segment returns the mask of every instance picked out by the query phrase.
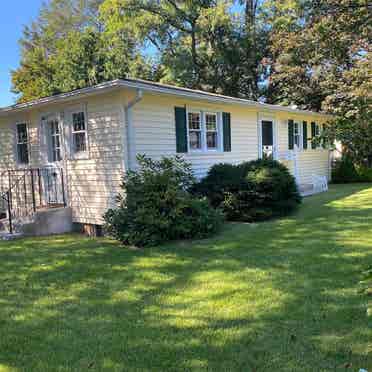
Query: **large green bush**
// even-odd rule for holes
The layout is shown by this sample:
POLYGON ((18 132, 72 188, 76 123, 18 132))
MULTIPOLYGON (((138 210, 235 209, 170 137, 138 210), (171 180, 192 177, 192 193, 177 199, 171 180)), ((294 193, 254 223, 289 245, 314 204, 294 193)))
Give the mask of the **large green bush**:
POLYGON ((223 222, 223 213, 211 207, 207 199, 197 197, 188 191, 195 181, 189 164, 179 157, 169 158, 163 158, 159 161, 155 161, 144 156, 138 156, 138 170, 129 172, 125 175, 122 185, 123 192, 118 197, 118 207, 110 210, 105 214, 106 228, 107 232, 115 238, 127 245, 144 246, 155 245, 168 240, 198 238, 206 237, 217 231, 223 222))
POLYGON ((212 167, 205 178, 194 187, 194 192, 207 197, 213 206, 221 208, 226 215, 227 219, 234 221, 256 221, 265 220, 277 216, 282 216, 288 214, 294 210, 301 201, 301 197, 298 191, 296 183, 294 178, 285 166, 276 161, 268 159, 261 159, 255 161, 247 162, 237 165, 223 164, 219 164, 212 167))

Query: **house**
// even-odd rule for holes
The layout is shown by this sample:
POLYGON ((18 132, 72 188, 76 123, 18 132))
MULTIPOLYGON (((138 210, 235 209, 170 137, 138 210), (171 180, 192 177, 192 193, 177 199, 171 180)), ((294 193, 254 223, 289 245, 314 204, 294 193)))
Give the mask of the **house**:
POLYGON ((0 215, 11 219, 9 228, 14 228, 15 222, 26 224, 22 218, 28 218, 49 232, 59 226, 61 230, 71 228, 58 220, 58 213, 62 213, 64 219, 69 218, 78 226, 93 227, 103 225, 102 216, 107 209, 115 205, 115 198, 120 189, 121 177, 126 170, 136 168, 136 154, 145 154, 155 158, 181 154, 191 163, 197 177, 203 177, 213 164, 224 162, 237 163, 268 155, 282 162, 291 170, 303 192, 311 192, 314 176, 328 178, 330 173, 329 150, 322 147, 315 141, 328 117, 323 114, 283 107, 140 80, 126 79, 103 83, 99 85, 0 109, 0 215), (50 212, 41 218, 41 210, 50 212), (55 219, 54 227, 45 227, 55 219), (69 212, 63 215, 62 209, 69 212))

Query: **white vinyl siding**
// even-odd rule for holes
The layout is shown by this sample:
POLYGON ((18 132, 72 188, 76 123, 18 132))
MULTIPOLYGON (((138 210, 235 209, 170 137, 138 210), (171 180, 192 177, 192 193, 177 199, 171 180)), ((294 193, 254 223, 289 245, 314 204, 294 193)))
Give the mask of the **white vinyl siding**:
MULTIPOLYGON (((68 158, 57 165, 65 168, 66 193, 68 204, 72 209, 73 217, 73 222, 95 224, 103 224, 103 214, 111 207, 115 206, 117 195, 120 191, 121 180, 124 173, 124 160, 123 133, 124 127, 122 111, 122 95, 114 94, 107 94, 98 98, 91 98, 86 101, 86 114, 85 119, 89 133, 89 143, 88 148, 89 158, 83 159, 68 158)), ((49 150, 45 131, 41 123, 41 114, 35 110, 23 118, 12 118, 0 119, 0 173, 16 166, 16 152, 14 151, 15 137, 16 132, 9 122, 20 122, 27 121, 29 130, 30 166, 35 168, 49 165, 49 150)), ((68 113, 74 112, 70 105, 60 105, 44 111, 61 114, 65 113, 64 118, 61 122, 62 149, 67 146, 72 132, 64 130, 69 123, 68 113)), ((0 178, 0 185, 7 189, 7 178, 0 178)))
POLYGON ((221 151, 214 150, 189 152, 183 155, 185 159, 191 163, 194 172, 197 177, 203 177, 212 165, 223 162, 232 163, 236 164, 245 161, 257 159, 258 155, 258 146, 257 113, 240 107, 225 105, 218 106, 200 102, 196 105, 193 101, 182 100, 170 97, 160 97, 152 95, 145 95, 142 101, 133 107, 133 114, 132 118, 136 143, 136 149, 135 154, 131 154, 134 159, 136 154, 145 154, 154 158, 158 159, 163 156, 167 156, 176 155, 176 145, 175 122, 174 107, 181 107, 186 104, 187 112, 216 113, 218 130, 221 134, 220 117, 218 113, 227 112, 231 112, 231 130, 232 152, 222 152, 222 133, 218 139, 218 147, 221 151))
MULTIPOLYGON (((120 185, 125 169, 125 163, 128 150, 130 151, 130 159, 135 159, 136 154, 145 154, 155 159, 176 155, 175 107, 186 107, 187 112, 199 112, 205 115, 216 113, 218 150, 198 151, 183 154, 184 158, 190 162, 197 178, 205 176, 210 167, 218 163, 231 163, 236 164, 246 161, 257 159, 259 155, 259 141, 258 120, 261 114, 272 116, 276 123, 275 134, 280 160, 293 171, 293 162, 282 157, 288 152, 288 120, 293 115, 281 112, 258 112, 257 109, 236 105, 211 103, 166 95, 145 93, 142 100, 132 107, 132 129, 133 139, 130 146, 126 149, 126 136, 123 109, 130 93, 122 91, 74 101, 72 105, 55 105, 46 107, 43 111, 58 113, 61 117, 61 136, 71 140, 72 131, 66 133, 65 129, 71 121, 66 114, 73 112, 77 104, 84 108, 87 134, 87 158, 79 159, 66 155, 65 150, 71 144, 62 140, 64 161, 60 162, 65 171, 68 203, 72 209, 74 222, 97 224, 103 224, 103 214, 111 207, 115 206, 115 198, 121 190, 120 185), (221 112, 231 113, 231 152, 222 152, 221 112)), ((0 119, 0 172, 17 166, 16 154, 14 150, 15 136, 14 123, 28 122, 29 161, 32 168, 48 165, 48 155, 47 143, 43 140, 45 133, 40 123, 41 113, 35 109, 24 115, 11 115, 0 119)), ((328 176, 328 151, 321 148, 312 151, 309 140, 308 150, 299 152, 299 175, 301 183, 310 183, 313 174, 328 176)), ((311 123, 314 117, 303 115, 294 115, 293 120, 299 123, 301 132, 303 120, 308 122, 308 137, 311 137, 311 123)), ((206 128, 204 140, 206 150, 208 133, 214 133, 214 123, 206 128)))

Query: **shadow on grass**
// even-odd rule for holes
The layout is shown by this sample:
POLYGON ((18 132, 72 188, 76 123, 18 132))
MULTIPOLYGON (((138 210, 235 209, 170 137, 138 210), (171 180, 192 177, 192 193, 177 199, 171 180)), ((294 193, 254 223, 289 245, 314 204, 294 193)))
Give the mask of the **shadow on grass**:
POLYGON ((221 235, 207 241, 174 243, 143 251, 130 251, 109 240, 90 240, 76 235, 0 243, 0 367, 28 371, 114 371, 168 371, 191 370, 240 371, 334 371, 372 367, 371 345, 372 333, 366 316, 364 300, 357 292, 358 275, 372 260, 372 189, 359 185, 333 187, 329 193, 307 198, 298 214, 288 218, 255 225, 229 224, 221 235))

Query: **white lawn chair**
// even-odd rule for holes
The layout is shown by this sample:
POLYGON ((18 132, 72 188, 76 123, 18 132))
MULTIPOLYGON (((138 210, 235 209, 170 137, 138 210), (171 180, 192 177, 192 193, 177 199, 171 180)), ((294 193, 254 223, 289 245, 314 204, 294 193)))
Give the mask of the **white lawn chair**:
POLYGON ((314 189, 314 193, 319 193, 328 191, 328 181, 326 176, 323 176, 315 175, 313 173, 312 178, 313 187, 314 189))

